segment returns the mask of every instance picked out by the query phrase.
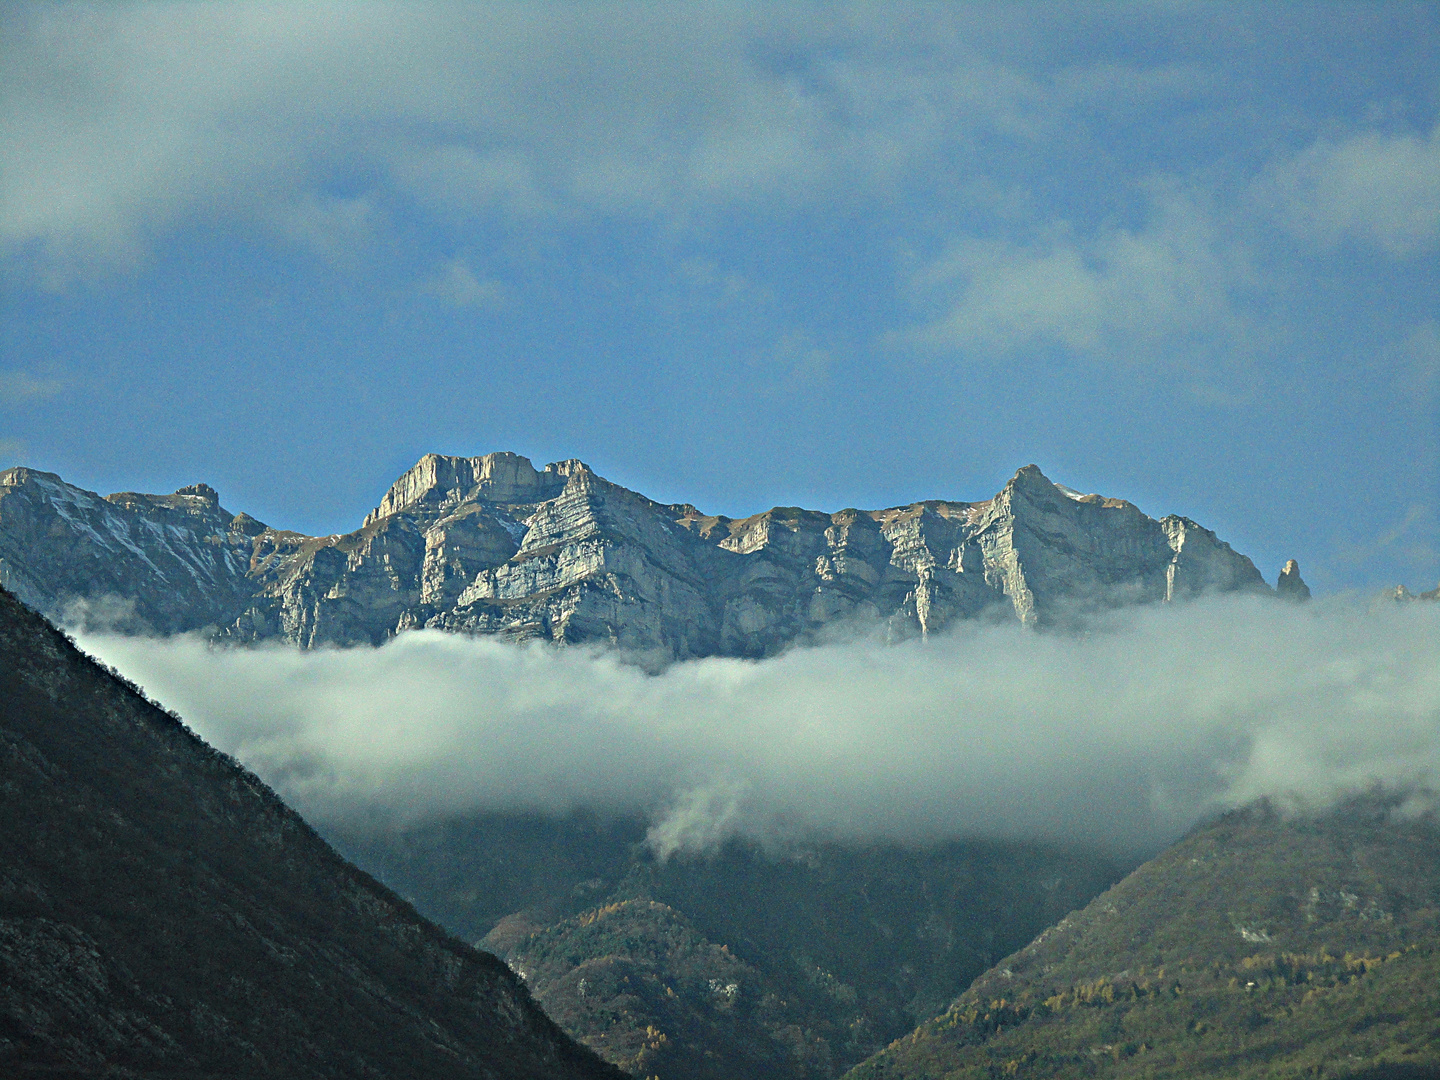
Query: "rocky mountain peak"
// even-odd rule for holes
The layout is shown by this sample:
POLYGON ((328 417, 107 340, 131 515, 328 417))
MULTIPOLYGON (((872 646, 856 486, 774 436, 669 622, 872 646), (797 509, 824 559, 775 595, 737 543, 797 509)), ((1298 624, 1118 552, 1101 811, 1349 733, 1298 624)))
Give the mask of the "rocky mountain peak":
POLYGON ((1406 585, 1401 584, 1388 591, 1385 595, 1396 601, 1440 601, 1440 584, 1434 589, 1415 594, 1406 585))
POLYGON ((1033 495, 1048 496, 1058 490, 1053 482, 1046 477, 1039 467, 1032 463, 1020 468, 1006 485, 1005 492, 1022 492, 1033 495))
POLYGON ((121 493, 102 499, 53 477, 13 469, 0 493, 0 580, 42 610, 65 613, 81 602, 101 611, 129 604, 137 627, 165 632, 204 628, 239 641, 281 637, 300 645, 378 643, 406 629, 422 627, 567 642, 605 641, 664 657, 768 655, 842 620, 883 620, 888 635, 933 634, 959 619, 1008 612, 1025 624, 1065 622, 1087 609, 1239 590, 1271 592, 1252 562, 1187 518, 1152 519, 1128 501, 1062 489, 1033 464, 1018 470, 997 496, 975 502, 926 501, 880 510, 831 513, 783 506, 738 521, 702 515, 692 506, 660 504, 601 477, 577 458, 536 467, 520 454, 500 452, 474 457, 427 454, 397 479, 360 528, 344 535, 305 538, 220 509, 212 488, 198 484, 170 496, 121 493))
POLYGON ((592 491, 619 487, 600 477, 583 462, 576 458, 547 465, 545 473, 563 479, 564 483, 561 490, 565 492, 577 492, 592 491))
POLYGON ((59 503, 86 502, 90 499, 98 499, 99 495, 82 491, 65 482, 59 475, 22 466, 15 466, 0 473, 0 487, 24 490, 28 496, 48 499, 59 503))
POLYGON ((219 505, 219 497, 217 491, 209 485, 204 483, 197 483, 177 489, 174 494, 178 496, 186 496, 198 498, 216 507, 219 505))
POLYGON ((1308 587, 1301 577, 1298 562, 1292 558, 1285 563, 1278 577, 1276 588, 1276 593, 1280 598, 1294 602, 1302 602, 1311 599, 1311 593, 1308 587))
POLYGON ((229 531, 245 537, 255 537, 267 531, 269 526, 246 513, 242 512, 235 515, 229 523, 229 531))
POLYGON ((1018 500, 1044 510, 1051 510, 1064 514, 1076 513, 1075 506, 1099 506, 1108 509, 1127 509, 1138 513, 1137 507, 1125 500, 1085 494, 1049 479, 1038 466, 1031 464, 1018 470, 993 502, 1002 505, 1012 505, 1018 500))
POLYGON ((367 515, 364 524, 368 525, 390 515, 414 509, 435 511, 457 506, 466 500, 508 505, 534 503, 553 498, 563 489, 568 474, 583 466, 578 460, 550 465, 542 472, 535 469, 528 458, 507 451, 468 458, 428 453, 392 485, 377 508, 367 515))
POLYGON ((595 475, 586 463, 577 458, 572 458, 550 463, 545 466, 544 473, 567 478, 578 473, 583 472, 595 475))

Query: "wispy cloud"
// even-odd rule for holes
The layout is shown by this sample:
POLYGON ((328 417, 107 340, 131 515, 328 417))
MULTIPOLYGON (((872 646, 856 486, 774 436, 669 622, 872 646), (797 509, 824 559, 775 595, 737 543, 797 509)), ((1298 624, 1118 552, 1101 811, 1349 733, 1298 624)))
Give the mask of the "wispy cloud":
POLYGON ((66 384, 65 380, 51 375, 38 375, 30 371, 18 370, 0 371, 0 405, 12 405, 52 398, 62 392, 66 384))
POLYGON ((668 850, 703 845, 736 831, 763 836, 789 831, 914 840, 973 835, 1074 839, 1126 848, 1162 844, 1206 812, 1266 795, 1296 806, 1315 806, 1371 784, 1435 786, 1440 778, 1440 606, 1317 602, 1300 609, 1255 598, 1131 611, 1078 637, 968 624, 946 639, 889 646, 865 640, 796 650, 766 661, 703 660, 648 675, 610 654, 417 632, 379 648, 321 651, 213 649, 194 639, 84 638, 82 644, 180 711, 205 738, 240 757, 308 811, 323 816, 379 807, 422 818, 475 809, 561 810, 578 805, 647 811, 656 820, 651 842, 668 850))
POLYGON ((302 192, 290 200, 264 209, 266 223, 285 239, 333 264, 342 265, 365 254, 385 225, 384 217, 371 198, 363 197, 345 198, 302 192))
POLYGON ((830 381, 836 358, 831 351, 819 345, 809 333, 798 328, 784 332, 770 349, 755 356, 753 361, 758 378, 769 393, 812 395, 825 388, 830 381))
POLYGON ((457 257, 448 261, 435 273, 420 284, 419 290, 422 294, 434 296, 455 307, 494 309, 504 305, 505 287, 498 281, 478 276, 465 260, 457 257))
POLYGON ((1318 139, 1304 151, 1271 167, 1256 185, 1257 198, 1277 215, 1285 227, 1300 237, 1326 246, 1347 240, 1375 246, 1400 258, 1434 251, 1440 244, 1440 125, 1426 133, 1366 131, 1318 139))
POLYGON ((746 54, 756 40, 814 20, 783 10, 758 20, 738 6, 696 6, 682 16, 659 9, 635 9, 620 17, 608 4, 397 4, 311 4, 297 9, 242 2, 220 7, 162 3, 139 6, 40 5, 12 14, 3 42, 8 89, 0 106, 0 150, 8 164, 0 191, 0 237, 15 242, 127 247, 195 212, 287 222, 286 208, 312 208, 327 189, 376 190, 454 212, 551 212, 579 206, 650 211, 675 204, 689 190, 772 190, 778 175, 801 171, 824 140, 809 129, 826 118, 782 77, 756 66, 746 54))
POLYGON ((0 110, 0 241, 130 251, 190 216, 257 218, 290 236, 296 215, 325 232, 363 200, 419 206, 444 216, 565 217, 594 212, 680 219, 731 206, 808 207, 896 193, 903 179, 944 158, 974 172, 973 150, 990 137, 1042 146, 1067 135, 1077 117, 1139 112, 1211 93, 1216 77, 1197 65, 1126 66, 1099 60, 1042 74, 983 54, 1072 35, 1085 14, 810 6, 802 5, 685 4, 620 8, 607 4, 315 3, 292 7, 238 1, 230 4, 37 5, 12 14, 0 45, 8 83, 0 110))
POLYGON ((890 340, 935 352, 960 352, 973 358, 1003 358, 1023 350, 1052 346, 1144 365, 1186 363, 1198 351, 1215 354, 1243 344, 1250 331, 1240 300, 1260 285, 1245 248, 1217 226, 1207 202, 1165 183, 1152 183, 1149 219, 1141 228, 1104 227, 1084 232, 1063 225, 1046 229, 1031 242, 963 236, 915 274, 911 292, 918 304, 939 310, 932 318, 890 340))

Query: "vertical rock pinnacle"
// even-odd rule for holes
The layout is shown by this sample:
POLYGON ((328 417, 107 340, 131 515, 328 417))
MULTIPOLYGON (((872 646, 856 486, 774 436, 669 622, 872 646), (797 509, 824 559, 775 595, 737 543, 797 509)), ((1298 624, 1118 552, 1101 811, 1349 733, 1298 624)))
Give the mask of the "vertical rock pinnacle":
POLYGON ((1276 587, 1276 593, 1280 598, 1298 603, 1311 599, 1311 593, 1308 587, 1301 577, 1297 560, 1290 559, 1286 562, 1280 573, 1276 587))

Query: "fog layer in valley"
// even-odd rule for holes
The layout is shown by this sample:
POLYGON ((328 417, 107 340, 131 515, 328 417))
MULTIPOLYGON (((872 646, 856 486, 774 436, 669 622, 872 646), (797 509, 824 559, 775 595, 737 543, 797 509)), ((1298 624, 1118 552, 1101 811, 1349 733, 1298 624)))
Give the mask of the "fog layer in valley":
POLYGON ((609 652, 410 632, 382 647, 300 652, 287 647, 215 648, 194 636, 161 640, 86 634, 79 643, 179 712, 201 736, 243 761, 305 812, 321 820, 379 811, 415 822, 470 811, 565 811, 578 807, 650 814, 652 844, 659 853, 702 848, 735 833, 766 839, 811 832, 847 839, 931 840, 976 837, 1080 841, 1128 851, 1160 846, 1207 813, 1266 795, 1301 811, 1376 785, 1415 793, 1409 808, 1426 809, 1440 766, 1440 605, 1324 601, 1297 608, 1261 598, 1227 598, 1113 614, 1080 633, 1034 633, 1018 627, 970 624, 941 639, 892 644, 866 638, 806 648, 758 662, 720 659, 685 662, 651 675, 609 652))

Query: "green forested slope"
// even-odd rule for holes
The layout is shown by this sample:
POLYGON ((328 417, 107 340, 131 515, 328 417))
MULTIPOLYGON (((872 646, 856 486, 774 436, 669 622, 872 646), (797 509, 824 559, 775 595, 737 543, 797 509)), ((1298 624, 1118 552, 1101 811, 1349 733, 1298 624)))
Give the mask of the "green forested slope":
POLYGON ((955 1080, 972 1077, 1440 1077, 1440 834, 1431 818, 1406 820, 1392 801, 1356 800, 1319 819, 1283 820, 1264 807, 1238 812, 1196 832, 981 976, 948 1010, 849 1073, 852 1080, 955 1080))

